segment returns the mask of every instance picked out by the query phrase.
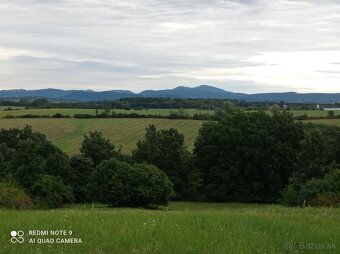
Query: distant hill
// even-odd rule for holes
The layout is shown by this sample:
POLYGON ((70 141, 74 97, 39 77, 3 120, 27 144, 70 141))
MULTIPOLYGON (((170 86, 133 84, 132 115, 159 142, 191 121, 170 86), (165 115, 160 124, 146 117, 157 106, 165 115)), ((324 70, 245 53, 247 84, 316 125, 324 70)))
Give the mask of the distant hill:
POLYGON ((189 87, 179 86, 173 89, 161 90, 147 90, 140 93, 137 95, 144 97, 160 97, 181 98, 201 98, 224 99, 239 99, 244 94, 239 93, 235 93, 229 92, 215 87, 204 85, 192 88, 189 87))
POLYGON ((280 101, 302 103, 335 103, 340 102, 340 93, 311 93, 305 94, 293 92, 277 93, 266 93, 250 94, 229 92, 212 86, 203 85, 191 88, 189 87, 179 86, 173 89, 159 90, 146 90, 139 93, 134 93, 128 90, 115 90, 99 92, 88 90, 66 90, 56 89, 26 90, 22 89, 6 90, 0 90, 0 98, 7 99, 17 99, 27 97, 42 97, 52 99, 79 101, 95 101, 112 100, 130 97, 159 97, 182 98, 192 98, 196 99, 200 98, 205 99, 231 99, 248 101, 252 102, 259 101, 279 102, 280 101))

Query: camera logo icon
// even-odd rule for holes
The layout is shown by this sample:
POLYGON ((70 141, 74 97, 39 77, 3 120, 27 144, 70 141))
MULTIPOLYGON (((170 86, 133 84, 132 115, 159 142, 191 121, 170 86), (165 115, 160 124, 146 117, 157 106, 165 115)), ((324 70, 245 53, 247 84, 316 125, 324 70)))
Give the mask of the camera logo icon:
POLYGON ((11 231, 11 242, 14 243, 23 243, 24 241, 24 232, 20 230, 18 231, 11 231))

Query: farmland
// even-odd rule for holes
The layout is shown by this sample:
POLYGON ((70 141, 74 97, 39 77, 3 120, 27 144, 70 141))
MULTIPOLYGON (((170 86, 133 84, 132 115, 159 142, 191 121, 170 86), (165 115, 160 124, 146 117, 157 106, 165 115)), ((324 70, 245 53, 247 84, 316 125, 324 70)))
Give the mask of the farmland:
MULTIPOLYGON (((62 113, 60 114, 72 116, 76 114, 90 114, 95 115, 96 109, 89 109, 67 108, 54 108, 38 109, 40 108, 34 109, 28 109, 18 108, 15 110, 5 111, 4 108, 0 108, 0 117, 3 117, 7 115, 11 115, 15 116, 28 114, 39 115, 46 115, 51 116, 57 113, 62 113)), ((115 109, 114 111, 117 113, 123 113, 127 114, 134 113, 146 115, 154 115, 158 114, 163 116, 168 115, 172 112, 179 111, 176 109, 131 109, 127 110, 123 109, 115 109)), ((212 110, 206 110, 188 109, 184 109, 184 112, 190 116, 192 116, 197 113, 198 114, 212 114, 215 112, 212 110)))
MULTIPOLYGON (((168 210, 150 210, 122 208, 118 209, 98 207, 93 208, 89 205, 72 205, 66 208, 56 210, 34 211, 17 211, 0 209, 0 217, 7 219, 0 222, 1 232, 0 236, 3 253, 32 253, 197 253, 291 253, 332 253, 336 253, 340 245, 339 237, 340 210, 329 208, 288 208, 277 205, 202 203, 171 202, 168 210), (28 230, 59 230, 72 230, 72 237, 81 238, 82 244, 28 244, 28 230), (11 244, 10 239, 11 230, 21 230, 25 232, 25 244, 11 244)), ((58 238, 55 236, 43 236, 40 238, 58 238)))
POLYGON ((69 154, 73 154, 77 153, 84 135, 90 131, 102 131, 107 138, 109 138, 116 147, 121 148, 123 153, 129 153, 135 146, 138 140, 142 138, 144 134, 145 127, 152 123, 156 125, 157 128, 164 129, 175 128, 184 134, 186 145, 189 149, 192 149, 198 131, 202 124, 202 121, 188 120, 153 119, 129 119, 126 118, 122 119, 0 119, 0 128, 9 129, 7 128, 23 127, 26 125, 31 125, 34 131, 44 133, 47 137, 53 143, 69 154))
MULTIPOLYGON (((21 118, 15 119, 3 119, 2 117, 8 114, 15 115, 31 114, 44 115, 52 115, 59 112, 66 115, 83 114, 94 114, 96 110, 90 109, 23 109, 8 111, 0 110, 0 128, 7 128, 23 127, 26 125, 31 125, 35 131, 41 132, 45 134, 49 140, 69 154, 73 154, 77 153, 84 134, 90 131, 102 131, 106 137, 110 139, 118 148, 121 148, 123 153, 130 153, 135 146, 137 141, 142 138, 146 126, 153 123, 157 127, 162 129, 175 128, 184 134, 186 146, 191 150, 193 146, 197 133, 203 122, 195 120, 150 119, 130 119, 126 118, 108 119, 38 119, 25 119, 21 118)), ((147 110, 117 110, 116 112, 130 113, 134 112, 142 114, 158 114, 165 115, 176 110, 164 109, 151 109, 147 110)), ((324 119, 322 120, 309 120, 308 122, 320 124, 340 126, 340 119, 324 119)), ((310 111, 293 111, 295 115, 307 114, 311 116, 319 116, 326 115, 328 111, 320 111, 312 110, 310 111)), ((215 111, 190 109, 185 111, 190 115, 197 113, 212 113, 215 111)))
POLYGON ((324 125, 333 126, 339 126, 340 128, 340 119, 321 119, 319 120, 311 120, 305 121, 303 122, 308 122, 316 124, 324 125))
MULTIPOLYGON (((3 110, 8 107, 1 106, 0 109, 0 118, 9 115, 16 116, 28 114, 37 115, 51 116, 57 113, 62 113, 60 114, 72 116, 76 114, 88 114, 95 115, 96 109, 60 108, 38 108, 26 109, 18 107, 12 107, 16 110, 3 110)), ((178 112, 178 109, 114 109, 114 112, 127 114, 134 113, 146 115, 159 115, 163 116, 171 114, 173 112, 178 112)), ((329 111, 323 110, 293 110, 289 112, 291 112, 295 116, 300 116, 305 114, 310 117, 326 117, 329 111)), ((193 116, 195 114, 214 114, 215 110, 209 110, 187 109, 183 109, 183 112, 189 116, 193 116)), ((336 115, 340 115, 340 110, 334 111, 336 115)), ((99 108, 99 112, 101 111, 99 108)))

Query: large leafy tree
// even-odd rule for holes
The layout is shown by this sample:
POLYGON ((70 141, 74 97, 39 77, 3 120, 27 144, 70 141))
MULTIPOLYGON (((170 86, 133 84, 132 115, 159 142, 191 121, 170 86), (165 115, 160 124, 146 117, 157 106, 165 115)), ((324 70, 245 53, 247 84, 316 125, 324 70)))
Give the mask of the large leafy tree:
POLYGON ((76 202, 87 202, 91 200, 91 193, 90 189, 91 177, 94 170, 94 166, 92 160, 82 155, 75 155, 71 157, 69 162, 73 172, 72 179, 73 190, 76 202))
POLYGON ((111 143, 109 139, 104 138, 103 134, 101 132, 95 131, 91 132, 87 135, 85 135, 80 150, 82 154, 86 157, 91 159, 94 165, 99 165, 102 161, 110 159, 118 155, 118 153, 115 149, 114 145, 112 144, 111 143))
POLYGON ((157 130, 157 128, 153 125, 149 125, 146 129, 145 135, 143 140, 138 140, 137 147, 132 154, 134 160, 138 162, 146 162, 154 165, 166 173, 166 174, 174 185, 177 197, 190 196, 194 195, 193 191, 197 191, 198 189, 194 187, 199 185, 200 179, 198 172, 191 163, 190 156, 184 145, 184 136, 175 129, 157 130), (192 191, 189 191, 190 187, 192 191))
POLYGON ((216 201, 272 202, 277 200, 282 189, 287 183, 290 174, 294 171, 294 167, 296 160, 296 153, 299 148, 299 143, 303 136, 302 125, 295 122, 290 114, 277 112, 271 116, 263 112, 247 113, 237 111, 228 114, 218 122, 207 123, 202 127, 196 140, 194 152, 196 156, 196 164, 203 174, 203 183, 205 187, 204 191, 208 199, 216 201))
MULTIPOLYGON (((38 193, 33 189, 39 179, 53 179, 54 182, 57 182, 58 187, 55 191, 56 194, 63 192, 69 194, 63 197, 63 201, 72 199, 70 188, 72 173, 68 163, 68 156, 59 149, 50 143, 43 134, 33 132, 31 128, 28 126, 22 129, 18 129, 0 130, 0 181, 9 179, 17 183, 29 195, 36 201, 39 200, 40 205, 46 203, 47 207, 51 203, 46 199, 49 195, 35 195, 38 193)), ((41 192, 45 191, 40 187, 41 192)))

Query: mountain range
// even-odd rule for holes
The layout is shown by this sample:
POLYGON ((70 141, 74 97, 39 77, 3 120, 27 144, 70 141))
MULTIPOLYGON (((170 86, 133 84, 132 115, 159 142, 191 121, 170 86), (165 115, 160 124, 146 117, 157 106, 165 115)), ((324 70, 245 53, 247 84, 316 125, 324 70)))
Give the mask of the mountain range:
POLYGON ((193 87, 194 88, 189 87, 179 86, 173 89, 159 90, 146 90, 139 93, 134 93, 128 90, 115 90, 98 92, 91 90, 66 90, 47 88, 49 89, 31 90, 18 89, 6 90, 0 90, 0 98, 5 99, 34 98, 39 97, 66 101, 93 101, 114 100, 122 98, 135 97, 159 97, 205 99, 227 99, 242 100, 250 102, 255 102, 265 101, 276 102, 283 101, 293 103, 340 103, 340 93, 298 93, 294 92, 272 93, 264 93, 250 94, 229 92, 212 86, 204 85, 193 87))

